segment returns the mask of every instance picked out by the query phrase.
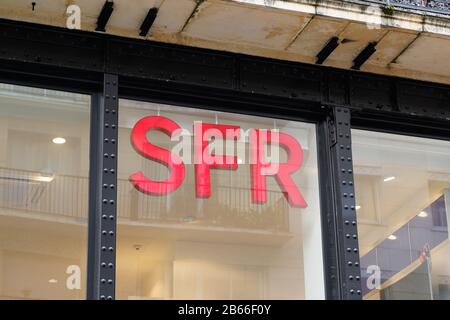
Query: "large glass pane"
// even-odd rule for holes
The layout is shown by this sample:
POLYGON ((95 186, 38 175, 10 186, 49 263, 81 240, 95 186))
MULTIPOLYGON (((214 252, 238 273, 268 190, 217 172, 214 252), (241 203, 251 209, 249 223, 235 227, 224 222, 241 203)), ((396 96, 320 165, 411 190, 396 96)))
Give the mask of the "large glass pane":
POLYGON ((141 102, 121 100, 119 120, 118 244, 117 271, 117 298, 125 299, 324 299, 323 272, 315 126, 311 124, 141 102), (273 167, 259 167, 257 160, 273 167), (178 160, 179 166, 167 162, 178 160), (260 132, 248 129, 267 129, 260 132), (251 158, 259 152, 261 157, 251 158), (224 159, 224 155, 237 157, 224 159))
POLYGON ((90 96, 11 85, 0 84, 0 299, 85 299, 85 276, 87 233, 89 134, 89 116, 90 96))
POLYGON ((437 140, 358 130, 352 130, 358 226, 361 260, 362 284, 365 299, 449 299, 450 285, 450 247, 447 221, 450 213, 450 141, 437 140))

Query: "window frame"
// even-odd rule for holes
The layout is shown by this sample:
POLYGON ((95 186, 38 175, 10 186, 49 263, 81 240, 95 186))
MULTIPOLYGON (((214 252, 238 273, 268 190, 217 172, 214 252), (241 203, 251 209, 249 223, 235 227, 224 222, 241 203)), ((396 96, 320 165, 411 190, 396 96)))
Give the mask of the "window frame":
MULTIPOLYGON (((317 151, 321 144, 328 143, 321 137, 319 140, 319 125, 326 120, 325 114, 315 114, 311 115, 306 113, 298 117, 294 116, 285 116, 279 113, 280 110, 278 105, 273 105, 263 111, 260 105, 256 105, 256 109, 246 101, 238 101, 239 107, 237 107, 235 101, 229 100, 230 104, 227 107, 215 106, 214 102, 200 95, 196 97, 195 102, 190 102, 188 97, 180 96, 173 100, 171 93, 164 93, 164 96, 156 95, 152 100, 152 95, 147 95, 146 89, 134 91, 133 89, 133 94, 129 94, 119 95, 119 102, 117 107, 118 113, 118 117, 120 117, 120 100, 124 99, 141 102, 152 103, 159 103, 180 108, 200 109, 210 111, 226 112, 230 114, 263 117, 269 119, 275 119, 295 121, 314 125, 316 138, 315 140, 317 151)), ((318 179, 317 183, 320 191, 321 182, 319 178, 325 175, 320 175, 321 165, 318 150, 315 156, 317 163, 318 179)), ((322 225, 324 220, 321 209, 325 197, 319 191, 320 217, 322 225)), ((326 283, 326 276, 325 267, 322 265, 324 276, 323 282, 324 288, 324 293, 329 296, 326 283)), ((322 245, 325 236, 321 230, 322 245)), ((322 259, 325 265, 325 258, 322 252, 322 259)), ((118 148, 121 142, 118 139, 118 148)), ((117 283, 121 279, 116 279, 117 283)), ((118 172, 119 168, 114 169, 118 172)), ((119 89, 120 91, 120 82, 119 89)))

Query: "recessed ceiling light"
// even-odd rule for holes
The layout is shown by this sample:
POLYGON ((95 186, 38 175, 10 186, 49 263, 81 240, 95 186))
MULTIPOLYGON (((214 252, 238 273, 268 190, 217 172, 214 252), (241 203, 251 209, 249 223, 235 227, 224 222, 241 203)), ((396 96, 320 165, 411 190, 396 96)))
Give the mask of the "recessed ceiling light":
POLYGON ((52 278, 53 279, 49 279, 48 282, 49 283, 54 284, 58 282, 57 280, 52 278))
POLYGON ((357 210, 361 209, 361 206, 357 205, 355 207, 356 211, 357 210))
POLYGON ((419 213, 418 216, 424 218, 428 216, 428 213, 424 211, 423 211, 419 213))
POLYGON ((388 239, 391 240, 396 240, 397 238, 397 236, 396 236, 392 234, 393 235, 388 236, 388 239))
POLYGON ((191 222, 195 221, 195 217, 191 216, 185 216, 181 218, 182 222, 191 222))
POLYGON ((52 139, 52 142, 56 144, 62 144, 66 143, 66 139, 62 137, 56 137, 52 139))
POLYGON ((383 181, 385 182, 388 182, 393 180, 397 178, 394 176, 390 176, 385 178, 384 179, 383 181))
POLYGON ((40 175, 33 177, 32 180, 40 182, 52 182, 54 179, 54 175, 50 175, 40 174, 40 175))

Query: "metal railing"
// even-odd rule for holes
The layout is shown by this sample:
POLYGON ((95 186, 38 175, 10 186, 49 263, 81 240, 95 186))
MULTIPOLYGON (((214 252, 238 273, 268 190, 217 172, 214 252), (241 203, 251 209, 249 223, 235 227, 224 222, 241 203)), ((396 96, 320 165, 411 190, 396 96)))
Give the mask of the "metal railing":
MULTIPOLYGON (((187 186, 182 191, 162 197, 157 197, 144 194, 136 190, 127 179, 118 179, 118 218, 142 222, 161 223, 193 223, 197 225, 285 231, 289 231, 289 206, 280 191, 267 191, 267 204, 263 206, 251 205, 250 191, 241 188, 221 187, 214 191, 218 194, 211 200, 199 199, 195 200, 194 189, 187 186)), ((50 175, 38 172, 5 168, 0 168, 0 208, 47 215, 77 218, 87 221, 88 201, 88 177, 65 175, 50 175)))
POLYGON ((437 13, 443 13, 450 14, 450 0, 365 0, 363 1, 375 4, 379 4, 383 5, 387 7, 396 7, 408 9, 420 10, 437 13))
POLYGON ((45 173, 5 168, 0 168, 0 208, 19 210, 26 212, 33 212, 45 214, 87 219, 88 197, 88 178, 65 175, 49 175, 45 173))

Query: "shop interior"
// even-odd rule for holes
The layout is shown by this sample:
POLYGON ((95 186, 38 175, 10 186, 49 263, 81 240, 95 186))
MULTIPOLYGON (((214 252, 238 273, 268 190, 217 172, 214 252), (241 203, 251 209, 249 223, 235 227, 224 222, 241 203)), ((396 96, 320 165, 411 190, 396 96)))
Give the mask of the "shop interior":
POLYGON ((352 130, 355 177, 359 241, 361 256, 363 290, 366 299, 448 299, 450 280, 450 250, 448 236, 448 225, 450 202, 450 143, 445 141, 358 130, 352 130), (374 279, 374 266, 379 266, 380 280, 378 286, 374 279))

